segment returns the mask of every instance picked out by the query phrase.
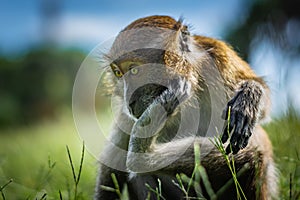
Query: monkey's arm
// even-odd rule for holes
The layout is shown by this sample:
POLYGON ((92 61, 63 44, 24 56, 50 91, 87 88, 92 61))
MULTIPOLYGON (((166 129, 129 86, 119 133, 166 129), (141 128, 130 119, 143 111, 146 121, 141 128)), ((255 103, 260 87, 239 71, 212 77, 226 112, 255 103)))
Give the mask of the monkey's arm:
MULTIPOLYGON (((230 107, 229 126, 226 125, 223 133, 222 140, 225 143, 228 139, 231 132, 230 142, 232 146, 233 153, 236 153, 247 146, 249 138, 253 134, 253 129, 261 119, 265 118, 269 111, 270 104, 269 89, 263 80, 257 76, 246 62, 242 60, 230 46, 224 42, 206 37, 200 36, 194 36, 195 41, 199 44, 199 46, 207 52, 209 57, 218 69, 219 72, 223 78, 224 84, 228 93, 232 98, 228 103, 224 111, 223 116, 224 120, 228 120, 228 112, 230 107), (232 92, 234 93, 232 97, 232 92)), ((231 148, 227 147, 227 152, 229 152, 231 148)))
MULTIPOLYGON (((269 105, 268 88, 264 85, 265 84, 255 80, 251 80, 247 81, 243 81, 240 86, 236 93, 233 97, 228 103, 226 108, 224 111, 223 116, 225 120, 228 120, 223 133, 222 138, 222 142, 224 143, 228 140, 230 132, 231 134, 230 143, 232 148, 232 152, 235 154, 241 149, 245 148, 247 145, 250 137, 253 133, 253 131, 258 122, 262 119, 267 111, 269 105), (229 112, 231 114, 228 116, 229 112)), ((230 146, 228 146, 226 150, 228 154, 230 151, 230 146)))
MULTIPOLYGON (((191 87, 190 83, 183 78, 179 78, 175 82, 171 83, 167 90, 166 90, 146 109, 142 115, 134 125, 131 132, 128 150, 127 161, 126 165, 129 169, 137 171, 140 167, 139 162, 140 160, 143 165, 140 169, 145 169, 144 163, 149 166, 154 166, 146 164, 143 160, 147 159, 147 155, 151 155, 155 148, 157 147, 155 143, 156 139, 159 135, 164 134, 161 131, 164 125, 167 120, 174 112, 178 106, 190 96, 191 87)), ((188 148, 187 144, 183 144, 182 148, 188 148)), ((174 156, 178 156, 179 154, 177 150, 176 154, 174 151, 174 156)), ((162 155, 162 158, 166 158, 166 157, 162 155)), ((160 163, 158 158, 158 160, 154 159, 160 163)))

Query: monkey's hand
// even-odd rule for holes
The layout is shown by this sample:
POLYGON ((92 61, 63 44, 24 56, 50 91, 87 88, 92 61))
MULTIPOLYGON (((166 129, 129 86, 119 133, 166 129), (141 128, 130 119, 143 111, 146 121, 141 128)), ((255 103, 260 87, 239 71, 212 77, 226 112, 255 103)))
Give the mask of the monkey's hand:
POLYGON ((154 102, 154 104, 161 104, 167 113, 167 116, 171 115, 179 105, 189 97, 191 96, 191 83, 184 78, 180 77, 179 77, 174 80, 171 81, 169 86, 154 102))
POLYGON ((226 151, 228 153, 233 152, 231 153, 236 154, 239 150, 244 148, 247 146, 249 139, 258 120, 260 115, 261 105, 261 100, 264 90, 264 88, 258 82, 254 81, 247 81, 242 84, 238 91, 232 99, 228 102, 227 106, 224 111, 223 116, 224 119, 228 121, 224 129, 222 137, 222 142, 225 143, 229 138, 231 132, 230 145, 227 146, 226 151))
POLYGON ((154 137, 160 131, 167 119, 181 103, 189 97, 191 92, 191 86, 190 82, 183 78, 179 78, 174 81, 172 81, 168 88, 159 96, 155 99, 153 103, 148 107, 134 125, 131 133, 130 144, 129 149, 134 152, 146 152, 148 148, 149 148, 154 137))

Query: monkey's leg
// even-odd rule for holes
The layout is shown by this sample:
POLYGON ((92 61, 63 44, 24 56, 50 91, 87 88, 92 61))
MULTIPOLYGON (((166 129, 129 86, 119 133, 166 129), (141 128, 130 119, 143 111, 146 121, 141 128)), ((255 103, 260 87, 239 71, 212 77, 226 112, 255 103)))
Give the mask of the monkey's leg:
MULTIPOLYGON (((267 100, 268 93, 268 89, 263 84, 258 81, 251 80, 242 83, 239 89, 233 98, 229 101, 225 110, 223 114, 224 119, 227 120, 228 118, 228 114, 230 111, 229 121, 226 125, 222 137, 222 142, 224 143, 228 140, 230 132, 231 134, 230 143, 234 154, 247 146, 250 137, 253 133, 253 130, 260 119, 263 118, 263 114, 268 107, 269 102, 267 100)), ((229 144, 225 152, 230 153, 230 147, 229 144)))
MULTIPOLYGON (((131 176, 151 174, 167 174, 174 178, 177 173, 183 173, 190 177, 195 167, 194 144, 199 144, 201 153, 200 157, 201 165, 205 168, 208 175, 208 181, 211 183, 213 191, 218 194, 218 198, 223 199, 236 199, 236 189, 233 181, 228 187, 225 193, 217 193, 228 181, 232 179, 232 175, 225 158, 208 138, 202 137, 189 137, 165 143, 156 144, 154 137, 152 142, 144 142, 145 138, 135 137, 130 139, 135 141, 136 144, 149 144, 149 147, 135 148, 137 146, 132 146, 132 152, 128 152, 127 167, 131 172, 131 176)), ((275 172, 271 169, 275 167, 272 159, 265 148, 266 144, 264 136, 257 132, 256 136, 251 138, 248 146, 230 158, 234 160, 235 169, 238 175, 238 181, 243 191, 248 199, 256 199, 257 195, 262 199, 270 199, 270 193, 275 189, 269 188, 276 184, 276 179, 275 172)))

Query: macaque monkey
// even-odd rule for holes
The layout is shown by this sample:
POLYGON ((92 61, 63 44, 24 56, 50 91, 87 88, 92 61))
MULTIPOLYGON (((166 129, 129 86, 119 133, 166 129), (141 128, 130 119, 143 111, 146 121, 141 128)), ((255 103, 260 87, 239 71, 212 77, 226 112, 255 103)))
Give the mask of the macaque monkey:
MULTIPOLYGON (((161 185, 161 195, 166 199, 185 199, 183 191, 176 184, 176 174, 182 173, 191 177, 195 164, 194 146, 199 144, 201 165, 205 168, 212 189, 215 193, 233 178, 223 154, 234 160, 235 169, 237 173, 244 169, 237 179, 247 199, 271 199, 276 198, 278 180, 273 159, 272 147, 267 135, 259 124, 267 117, 270 103, 269 90, 264 80, 256 75, 245 61, 240 58, 229 45, 221 41, 207 37, 190 34, 187 26, 183 24, 182 19, 177 21, 168 16, 149 16, 135 21, 122 30, 116 38, 109 52, 105 57, 110 67, 107 73, 110 81, 109 87, 114 93, 119 110, 119 115, 110 136, 110 142, 102 153, 100 159, 104 161, 101 165, 97 182, 95 198, 106 200, 119 198, 117 193, 106 190, 104 186, 116 188, 112 178, 113 173, 116 177, 121 191, 126 183, 130 199, 156 199, 156 194, 150 192, 146 184, 153 188, 158 187, 158 179, 161 185), (212 141, 218 137, 225 150, 222 154, 212 141)), ((217 193, 216 199, 237 199, 237 192, 234 182, 222 193, 217 193)), ((202 180, 199 184, 204 198, 210 198, 202 180)), ((196 197, 196 190, 190 190, 190 197, 196 197)))

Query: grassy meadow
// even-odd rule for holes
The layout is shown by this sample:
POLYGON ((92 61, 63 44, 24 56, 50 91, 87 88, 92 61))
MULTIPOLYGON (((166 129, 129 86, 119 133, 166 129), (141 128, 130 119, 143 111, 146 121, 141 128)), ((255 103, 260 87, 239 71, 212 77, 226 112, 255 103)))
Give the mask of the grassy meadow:
MULTIPOLYGON (((0 186, 4 185, 12 179, 11 183, 5 187, 2 191, 6 199, 59 199, 61 194, 62 199, 75 199, 75 185, 71 168, 66 148, 68 145, 76 173, 78 175, 82 150, 82 143, 76 131, 71 112, 68 113, 53 121, 46 121, 40 124, 16 129, 17 130, 6 130, 6 133, 0 133, 0 186)), ((85 151, 81 176, 78 184, 77 195, 77 199, 92 199, 97 168, 96 159, 85 151)))
MULTIPOLYGON (((80 179, 76 188, 66 148, 66 144, 70 150, 74 167, 75 175, 78 176, 82 151, 82 142, 77 134, 71 112, 68 112, 55 120, 50 121, 46 121, 37 125, 25 126, 21 128, 2 130, 0 136, 0 182, 1 192, 0 199, 6 199, 10 200, 19 199, 92 199, 97 168, 96 159, 86 151, 85 152, 80 179)), ((280 174, 280 199, 299 199, 300 195, 300 120, 292 110, 287 115, 277 119, 273 119, 271 123, 265 125, 265 129, 268 131, 274 146, 274 151, 280 174)))
POLYGON ((300 143, 300 119, 297 115, 295 111, 291 110, 283 117, 277 119, 273 119, 270 123, 264 126, 269 135, 272 142, 275 158, 276 163, 280 173, 280 195, 279 199, 300 199, 300 143))

